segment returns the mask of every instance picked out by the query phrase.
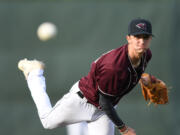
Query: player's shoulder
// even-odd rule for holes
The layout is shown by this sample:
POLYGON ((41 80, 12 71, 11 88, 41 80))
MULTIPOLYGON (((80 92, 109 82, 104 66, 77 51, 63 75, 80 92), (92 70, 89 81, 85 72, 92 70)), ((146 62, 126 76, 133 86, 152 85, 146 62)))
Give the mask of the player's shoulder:
POLYGON ((127 55, 126 54, 127 46, 125 45, 120 46, 119 48, 113 49, 107 52, 102 54, 95 62, 96 63, 100 63, 104 65, 108 64, 109 65, 115 63, 117 63, 117 60, 120 61, 126 57, 123 57, 127 55))
POLYGON ((128 47, 128 44, 124 44, 119 47, 113 50, 116 51, 126 51, 128 47))
POLYGON ((107 64, 108 66, 112 66, 114 70, 115 67, 118 67, 119 69, 119 65, 122 65, 123 63, 127 63, 127 45, 123 45, 118 48, 112 50, 105 55, 103 59, 103 62, 106 62, 102 64, 106 65, 107 64))
POLYGON ((125 44, 117 48, 113 49, 106 54, 110 56, 112 55, 115 56, 119 55, 117 56, 121 55, 124 56, 122 55, 126 54, 128 46, 129 45, 125 44))

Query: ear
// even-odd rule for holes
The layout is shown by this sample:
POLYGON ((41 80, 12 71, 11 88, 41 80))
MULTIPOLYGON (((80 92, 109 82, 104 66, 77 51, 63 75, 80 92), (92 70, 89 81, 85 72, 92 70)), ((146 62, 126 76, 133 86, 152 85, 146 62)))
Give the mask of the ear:
POLYGON ((126 39, 129 43, 130 38, 129 34, 128 36, 127 34, 126 39))
POLYGON ((127 35, 126 38, 126 39, 129 45, 130 43, 131 45, 131 39, 132 39, 131 35, 127 35))

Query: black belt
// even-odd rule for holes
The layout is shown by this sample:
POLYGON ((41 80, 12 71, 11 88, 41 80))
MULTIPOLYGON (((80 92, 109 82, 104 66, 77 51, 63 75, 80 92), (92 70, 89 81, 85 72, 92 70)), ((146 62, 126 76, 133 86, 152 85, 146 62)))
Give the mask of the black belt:
MULTIPOLYGON (((83 99, 84 97, 83 93, 80 91, 77 92, 77 93, 79 97, 83 99)), ((87 103, 90 103, 88 100, 87 103)))
MULTIPOLYGON (((79 97, 83 99, 84 97, 83 93, 80 91, 77 92, 77 93, 79 97)), ((90 103, 91 104, 88 100, 87 103, 90 103)), ((97 108, 102 109, 100 107, 97 108)))
POLYGON ((76 93, 80 96, 78 97, 84 98, 84 96, 82 92, 80 91, 79 91, 76 93))

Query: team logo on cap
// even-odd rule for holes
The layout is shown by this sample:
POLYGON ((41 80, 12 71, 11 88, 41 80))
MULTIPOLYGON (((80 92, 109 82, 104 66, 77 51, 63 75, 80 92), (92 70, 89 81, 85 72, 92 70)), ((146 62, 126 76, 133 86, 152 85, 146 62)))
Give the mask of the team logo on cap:
POLYGON ((144 30, 146 30, 146 24, 144 23, 140 23, 135 26, 138 28, 144 30))

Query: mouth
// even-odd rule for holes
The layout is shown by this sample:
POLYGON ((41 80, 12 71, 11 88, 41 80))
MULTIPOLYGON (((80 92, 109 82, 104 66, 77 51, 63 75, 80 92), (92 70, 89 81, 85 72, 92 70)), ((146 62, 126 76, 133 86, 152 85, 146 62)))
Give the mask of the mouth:
MULTIPOLYGON (((146 48, 144 47, 139 47, 138 49, 142 50, 146 50, 146 48)), ((142 44, 142 46, 143 46, 143 45, 142 44)))
POLYGON ((137 47, 137 50, 140 51, 145 51, 148 50, 144 47, 137 47))

